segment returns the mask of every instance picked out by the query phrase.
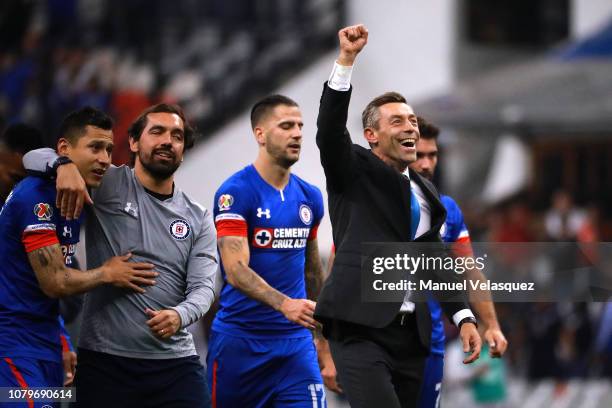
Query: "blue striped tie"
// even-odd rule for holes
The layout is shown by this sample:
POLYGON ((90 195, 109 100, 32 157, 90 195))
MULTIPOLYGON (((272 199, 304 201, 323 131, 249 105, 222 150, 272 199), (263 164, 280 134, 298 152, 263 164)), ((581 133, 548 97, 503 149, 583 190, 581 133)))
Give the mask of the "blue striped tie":
POLYGON ((416 237, 416 233, 420 220, 420 206, 417 198, 412 188, 410 189, 411 199, 411 238, 413 241, 416 237))

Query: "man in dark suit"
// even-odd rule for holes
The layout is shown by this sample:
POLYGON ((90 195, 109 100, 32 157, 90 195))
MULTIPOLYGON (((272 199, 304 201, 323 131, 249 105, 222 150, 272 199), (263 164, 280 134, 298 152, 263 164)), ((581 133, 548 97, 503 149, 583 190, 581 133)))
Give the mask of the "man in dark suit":
MULTIPOLYGON (((367 42, 368 33, 363 24, 342 29, 339 33, 340 53, 329 81, 324 86, 317 124, 317 141, 326 178, 336 255, 334 266, 319 298, 314 317, 323 323, 323 332, 328 339, 342 386, 352 407, 367 407, 378 406, 387 408, 416 407, 425 360, 429 350, 431 323, 426 302, 412 302, 409 291, 401 302, 364 302, 361 298, 361 244, 365 242, 440 242, 439 231, 447 215, 432 184, 411 170, 408 177, 402 175, 410 163, 416 160, 416 145, 419 135, 416 115, 401 95, 392 92, 379 96, 369 103, 362 115, 365 137, 372 150, 352 144, 346 123, 351 91, 350 79, 353 62, 367 42)), ((471 352, 464 362, 469 363, 478 358, 481 345, 474 318, 465 301, 442 303, 445 313, 459 328, 465 352, 471 352)), ((451 271, 443 279, 454 280, 451 271)))

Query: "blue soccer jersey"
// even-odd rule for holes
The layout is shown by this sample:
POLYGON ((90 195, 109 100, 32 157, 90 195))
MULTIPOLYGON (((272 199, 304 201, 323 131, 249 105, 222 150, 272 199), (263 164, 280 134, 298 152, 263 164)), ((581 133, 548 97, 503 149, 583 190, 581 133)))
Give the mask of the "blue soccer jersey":
MULTIPOLYGON (((457 203, 450 197, 442 194, 440 198, 447 212, 447 218, 441 230, 441 235, 444 242, 449 243, 458 243, 463 248, 467 247, 470 243, 469 233, 463 219, 463 215, 457 203)), ((432 299, 429 302, 429 307, 431 312, 432 324, 431 352, 440 355, 444 355, 445 336, 444 331, 444 326, 442 322, 442 312, 439 303, 432 299)))
POLYGON ((53 182, 35 177, 27 177, 15 187, 0 212, 0 257, 2 261, 0 273, 0 349, 0 356, 31 358, 61 363, 62 342, 60 340, 59 301, 44 295, 26 254, 37 249, 54 244, 60 244, 66 265, 71 266, 74 262, 75 247, 79 239, 80 221, 68 221, 61 217, 55 205, 56 190, 53 182))
MULTIPOLYGON (((307 241, 316 238, 317 229, 324 212, 322 196, 319 189, 292 174, 287 185, 281 192, 263 180, 252 164, 228 178, 216 192, 214 211, 218 237, 231 236, 247 237, 250 250, 249 266, 271 286, 292 298, 306 298, 304 272, 307 241)), ((233 335, 252 337, 294 337, 311 336, 307 329, 286 319, 281 313, 249 297, 225 282, 220 298, 220 307, 213 324, 213 330, 233 335)))
MULTIPOLYGON (((431 354, 426 361, 426 365, 418 403, 418 408, 434 408, 439 406, 440 393, 443 375, 445 340, 444 326, 442 320, 442 311, 439 303, 434 299, 430 297, 428 303, 431 315, 432 325, 431 348, 431 354)), ((471 254, 471 249, 469 233, 463 219, 462 213, 456 202, 449 196, 441 195, 440 198, 447 212, 447 217, 440 232, 443 241, 447 243, 454 244, 452 248, 455 253, 462 256, 471 254)))

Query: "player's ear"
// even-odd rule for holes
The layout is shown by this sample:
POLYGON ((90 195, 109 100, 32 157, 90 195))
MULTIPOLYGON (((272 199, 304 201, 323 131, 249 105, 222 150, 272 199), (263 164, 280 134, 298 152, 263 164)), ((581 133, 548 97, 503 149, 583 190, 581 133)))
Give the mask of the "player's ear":
POLYGON ((139 141, 135 140, 134 138, 130 136, 128 139, 130 150, 131 152, 136 153, 138 152, 139 148, 139 141))
POLYGON ((374 145, 378 143, 378 139, 377 135, 374 130, 370 128, 366 128, 365 130, 364 128, 364 137, 366 140, 370 145, 374 145))
POLYGON ((253 129, 253 130, 254 135, 258 145, 264 145, 265 143, 265 138, 264 129, 261 127, 258 126, 253 129))
POLYGON ((59 138, 57 144, 57 153, 61 156, 67 156, 69 152, 71 145, 67 138, 59 138))

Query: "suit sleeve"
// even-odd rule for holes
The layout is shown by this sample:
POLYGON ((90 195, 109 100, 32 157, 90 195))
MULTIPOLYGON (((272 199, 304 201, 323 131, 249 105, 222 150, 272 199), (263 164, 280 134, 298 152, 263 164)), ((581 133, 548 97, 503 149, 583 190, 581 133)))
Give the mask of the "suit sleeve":
POLYGON ((214 301, 216 295, 215 292, 218 270, 217 242, 215 229, 210 211, 206 210, 204 216, 204 222, 200 231, 190 252, 187 268, 187 284, 185 296, 185 300, 175 307, 171 307, 179 314, 183 328, 187 327, 201 318, 207 312, 214 301))
POLYGON ((316 140, 320 153, 321 162, 325 172, 328 189, 340 192, 349 184, 352 174, 352 166, 354 161, 350 136, 346 127, 350 98, 352 90, 344 91, 337 91, 332 89, 325 83, 321 99, 317 122, 317 131, 316 140))

